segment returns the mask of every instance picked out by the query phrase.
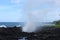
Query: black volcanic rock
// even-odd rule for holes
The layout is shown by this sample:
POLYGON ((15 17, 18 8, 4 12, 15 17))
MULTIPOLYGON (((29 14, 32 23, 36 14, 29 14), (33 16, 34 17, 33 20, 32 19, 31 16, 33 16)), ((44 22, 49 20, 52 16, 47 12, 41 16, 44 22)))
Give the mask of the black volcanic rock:
POLYGON ((45 29, 42 29, 41 31, 34 33, 33 34, 33 35, 27 37, 28 40, 60 40, 60 28, 53 28, 49 27, 45 29))
POLYGON ((5 40, 5 39, 7 40, 12 39, 10 40, 15 39, 13 40, 20 38, 20 36, 22 32, 21 28, 19 27, 10 27, 6 28, 0 28, 0 38, 1 40, 5 40))
POLYGON ((22 32, 22 28, 20 27, 9 27, 7 28, 0 28, 0 40, 17 40, 23 38, 24 36, 26 40, 60 40, 60 28, 56 28, 52 27, 43 28, 42 30, 38 30, 37 32, 32 32, 30 33, 26 32, 22 32))

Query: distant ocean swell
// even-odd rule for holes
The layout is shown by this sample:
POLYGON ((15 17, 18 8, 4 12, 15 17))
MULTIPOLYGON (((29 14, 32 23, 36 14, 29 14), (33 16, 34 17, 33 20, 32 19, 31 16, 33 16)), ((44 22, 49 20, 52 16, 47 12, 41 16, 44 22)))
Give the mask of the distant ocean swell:
POLYGON ((23 26, 25 24, 22 22, 0 22, 0 26, 3 25, 8 26, 6 27, 11 27, 20 25, 23 26))

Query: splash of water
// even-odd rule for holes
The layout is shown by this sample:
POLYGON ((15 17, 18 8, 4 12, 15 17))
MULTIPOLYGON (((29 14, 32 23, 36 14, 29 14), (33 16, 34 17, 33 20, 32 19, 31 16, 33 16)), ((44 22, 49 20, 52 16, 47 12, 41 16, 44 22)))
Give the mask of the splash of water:
POLYGON ((35 23, 28 20, 26 25, 23 27, 23 31, 28 32, 34 32, 36 28, 36 27, 35 23))
POLYGON ((26 24, 23 28, 23 31, 26 32, 34 32, 35 31, 37 27, 36 22, 34 19, 34 14, 30 13, 29 15, 28 13, 28 16, 26 24))

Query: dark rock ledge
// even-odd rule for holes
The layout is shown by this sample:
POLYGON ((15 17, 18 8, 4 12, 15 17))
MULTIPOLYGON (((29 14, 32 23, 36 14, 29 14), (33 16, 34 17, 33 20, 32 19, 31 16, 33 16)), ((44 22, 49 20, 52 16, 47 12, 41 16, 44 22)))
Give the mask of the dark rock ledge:
POLYGON ((25 40, 60 40, 60 28, 56 28, 52 27, 44 28, 41 30, 39 30, 35 32, 30 33, 24 32, 22 32, 22 28, 20 27, 11 27, 13 28, 10 27, 8 28, 0 28, 0 40, 17 40, 22 38, 25 37, 25 40))

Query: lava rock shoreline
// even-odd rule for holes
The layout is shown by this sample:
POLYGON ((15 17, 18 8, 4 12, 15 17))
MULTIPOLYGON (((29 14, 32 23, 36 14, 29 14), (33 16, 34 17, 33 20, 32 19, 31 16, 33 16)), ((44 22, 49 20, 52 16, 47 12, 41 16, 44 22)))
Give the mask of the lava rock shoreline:
POLYGON ((2 26, 0 29, 0 40, 14 40, 23 39, 21 38, 25 37, 25 40, 60 40, 60 28, 51 27, 45 28, 41 29, 43 30, 37 30, 39 31, 29 33, 27 32, 22 32, 22 27, 18 27, 14 26, 14 27, 3 28, 2 26))

